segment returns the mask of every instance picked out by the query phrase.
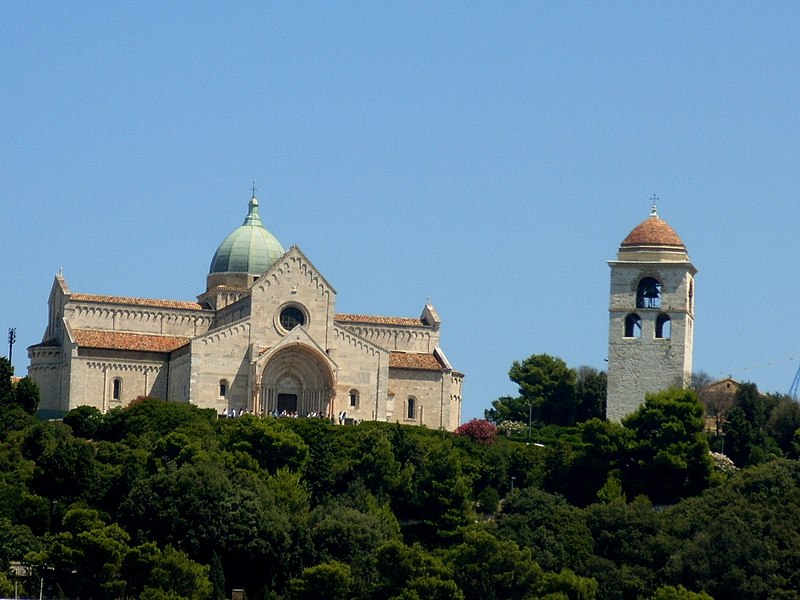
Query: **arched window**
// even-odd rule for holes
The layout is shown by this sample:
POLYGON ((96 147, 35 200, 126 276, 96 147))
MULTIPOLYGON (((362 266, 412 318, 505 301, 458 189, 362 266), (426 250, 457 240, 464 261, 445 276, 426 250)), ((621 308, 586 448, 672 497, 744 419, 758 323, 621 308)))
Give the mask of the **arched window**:
POLYGON ((407 419, 416 419, 416 399, 413 397, 409 397, 407 400, 407 416, 406 414, 407 419))
POLYGON ((114 378, 112 384, 112 400, 116 401, 120 401, 122 397, 122 382, 121 378, 114 378))
POLYGON ((219 382, 219 397, 222 398, 226 398, 229 387, 228 381, 225 379, 221 379, 219 382))
POLYGON ((624 336, 630 338, 640 338, 642 331, 642 321, 638 314, 632 313, 625 317, 625 329, 624 336))
POLYGON ((656 324, 655 337, 658 338, 669 339, 671 336, 671 320, 669 316, 665 314, 661 314, 657 316, 656 324))
POLYGON ((352 408, 358 408, 359 404, 359 392, 355 389, 351 389, 349 393, 349 406, 352 408))
POLYGON ((661 304, 661 283, 657 280, 651 277, 646 277, 640 281, 637 289, 636 304, 636 308, 659 308, 661 304))

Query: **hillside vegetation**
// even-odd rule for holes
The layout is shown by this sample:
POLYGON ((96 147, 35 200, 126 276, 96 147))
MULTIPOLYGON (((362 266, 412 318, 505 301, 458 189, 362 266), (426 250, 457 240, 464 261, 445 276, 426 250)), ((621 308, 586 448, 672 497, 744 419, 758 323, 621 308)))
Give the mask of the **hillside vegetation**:
POLYGON ((456 434, 385 423, 338 426, 321 419, 219 418, 214 412, 148 398, 104 414, 87 406, 71 411, 62 422, 38 422, 13 401, 0 404, 0 595, 14 594, 11 561, 21 561, 30 573, 16 582, 29 595, 56 598, 215 599, 229 597, 232 588, 244 588, 248 599, 405 600, 457 599, 796 598, 800 589, 800 462, 783 458, 737 471, 723 459, 715 466, 703 433, 702 412, 692 391, 671 390, 653 396, 621 425, 592 419, 572 428, 542 427, 513 438, 498 435, 487 421, 468 422, 456 434))

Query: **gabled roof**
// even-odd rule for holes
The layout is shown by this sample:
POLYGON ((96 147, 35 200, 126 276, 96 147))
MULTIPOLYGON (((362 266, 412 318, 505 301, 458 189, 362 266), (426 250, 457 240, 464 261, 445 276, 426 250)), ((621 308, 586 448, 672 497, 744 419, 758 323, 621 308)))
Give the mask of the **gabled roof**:
POLYGON ((71 332, 78 347, 101 349, 123 350, 168 353, 174 351, 190 342, 190 338, 183 337, 113 331, 105 331, 77 329, 71 332))
POLYGON ((104 303, 159 308, 170 308, 188 310, 204 310, 203 306, 195 302, 152 299, 129 297, 110 296, 78 293, 74 293, 70 295, 70 300, 75 301, 80 301, 104 303))
POLYGON ((375 316, 354 314, 338 313, 333 316, 336 321, 351 323, 366 324, 391 325, 398 326, 412 326, 421 327, 426 325, 420 319, 401 317, 375 316))
POLYGON ((265 278, 285 260, 292 258, 298 258, 310 268, 307 272, 311 276, 312 280, 316 278, 322 285, 326 287, 335 295, 337 293, 333 287, 302 251, 297 245, 293 245, 281 256, 263 273, 253 283, 251 287, 255 287, 259 282, 265 278))
POLYGON ((391 352, 389 359, 389 367, 393 368, 432 371, 443 371, 443 366, 434 354, 420 353, 391 352))

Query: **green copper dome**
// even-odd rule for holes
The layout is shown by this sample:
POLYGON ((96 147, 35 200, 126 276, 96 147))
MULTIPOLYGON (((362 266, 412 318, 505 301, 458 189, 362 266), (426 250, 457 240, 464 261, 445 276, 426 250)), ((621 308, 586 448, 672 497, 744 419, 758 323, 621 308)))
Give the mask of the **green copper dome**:
POLYGON ((249 203, 249 210, 243 224, 227 236, 220 245, 212 259, 209 274, 220 273, 245 273, 255 276, 261 275, 284 254, 284 250, 278 241, 263 225, 258 212, 258 200, 253 196, 249 203))

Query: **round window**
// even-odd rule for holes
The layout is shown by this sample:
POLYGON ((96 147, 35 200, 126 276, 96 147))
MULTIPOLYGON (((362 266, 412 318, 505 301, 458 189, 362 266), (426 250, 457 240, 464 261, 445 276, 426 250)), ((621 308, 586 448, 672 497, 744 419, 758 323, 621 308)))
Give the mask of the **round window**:
POLYGON ((299 325, 301 326, 305 324, 305 315, 297 306, 288 306, 281 311, 280 316, 280 321, 281 327, 287 331, 292 330, 295 326, 299 325))

